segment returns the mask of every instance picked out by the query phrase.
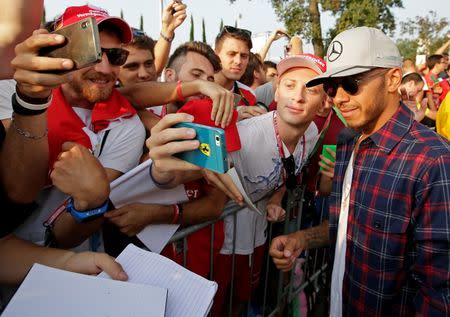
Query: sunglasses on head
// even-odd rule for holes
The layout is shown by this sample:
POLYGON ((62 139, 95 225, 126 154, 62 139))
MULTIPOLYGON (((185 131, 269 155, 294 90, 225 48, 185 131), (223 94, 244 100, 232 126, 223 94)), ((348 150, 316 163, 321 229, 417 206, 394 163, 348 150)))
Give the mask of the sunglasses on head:
POLYGON ((126 61, 129 54, 129 51, 126 50, 122 48, 101 48, 102 54, 105 53, 107 57, 110 64, 114 66, 122 66, 126 61))
POLYGON ((147 36, 145 32, 139 29, 133 28, 132 27, 132 31, 133 37, 138 37, 147 36))
POLYGON ((238 28, 231 26, 225 25, 222 29, 219 35, 220 38, 223 34, 223 33, 236 34, 242 35, 247 37, 250 38, 252 34, 251 31, 244 29, 238 28))
POLYGON ((385 74, 389 69, 384 69, 380 72, 378 67, 377 69, 363 73, 363 75, 360 74, 352 76, 340 77, 332 78, 328 80, 323 83, 323 88, 326 93, 329 97, 334 98, 337 93, 337 89, 340 87, 350 95, 354 95, 358 92, 360 84, 364 81, 368 79, 377 77, 385 74))

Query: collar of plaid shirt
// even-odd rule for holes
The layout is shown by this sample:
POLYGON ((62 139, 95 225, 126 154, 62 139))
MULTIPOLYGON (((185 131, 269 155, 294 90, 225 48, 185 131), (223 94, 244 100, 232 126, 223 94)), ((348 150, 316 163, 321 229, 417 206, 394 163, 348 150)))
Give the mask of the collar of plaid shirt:
MULTIPOLYGON (((414 121, 413 115, 402 103, 395 115, 378 131, 362 142, 355 157, 347 231, 346 262, 343 285, 343 316, 414 316, 415 312, 420 312, 423 316, 449 314, 450 241, 450 143, 445 141, 432 131, 414 121)), ((333 260, 342 190, 342 181, 354 146, 359 135, 348 130, 339 136, 333 191, 330 200, 330 214, 331 264, 333 260)))

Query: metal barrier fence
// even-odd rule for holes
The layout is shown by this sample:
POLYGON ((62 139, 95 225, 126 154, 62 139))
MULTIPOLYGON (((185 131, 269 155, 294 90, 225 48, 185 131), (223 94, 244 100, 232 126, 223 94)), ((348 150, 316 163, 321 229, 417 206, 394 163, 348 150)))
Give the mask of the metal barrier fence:
MULTIPOLYGON (((271 263, 271 259, 266 252, 263 268, 264 277, 263 282, 259 285, 261 296, 257 298, 261 309, 257 314, 253 309, 252 303, 255 299, 253 294, 251 301, 247 305, 247 309, 240 316, 254 317, 258 316, 293 316, 293 314, 286 314, 287 303, 291 303, 298 294, 303 291, 308 291, 307 304, 309 312, 317 311, 317 305, 324 305, 317 302, 317 293, 322 292, 328 293, 327 285, 328 253, 326 248, 310 250, 305 253, 306 260, 303 269, 305 280, 299 285, 294 286, 294 269, 289 273, 284 273, 276 269, 271 263), (268 294, 273 288, 268 286, 273 284, 274 278, 277 282, 276 294, 268 294)), ((232 316, 233 298, 234 290, 235 260, 236 226, 236 213, 243 208, 236 205, 226 207, 218 219, 187 227, 179 231, 170 239, 169 243, 183 241, 183 262, 186 267, 187 251, 187 236, 206 227, 211 227, 210 256, 210 265, 209 278, 213 280, 214 266, 213 250, 215 223, 227 217, 234 217, 233 253, 232 257, 231 290, 227 300, 228 304, 227 316, 232 316)), ((287 193, 286 219, 283 225, 283 235, 300 229, 303 212, 303 202, 303 191, 301 187, 287 193), (293 220, 296 225, 292 226, 293 220)), ((270 246, 274 231, 274 224, 269 222, 266 245, 270 246)), ((327 208, 327 204, 320 204, 322 210, 318 210, 320 223, 327 214, 322 209, 327 208)), ((319 309, 323 312, 313 316, 326 316, 328 312, 327 303, 319 309)), ((253 271, 253 262, 250 270, 253 271)), ((303 316, 298 313, 294 316, 303 316)))

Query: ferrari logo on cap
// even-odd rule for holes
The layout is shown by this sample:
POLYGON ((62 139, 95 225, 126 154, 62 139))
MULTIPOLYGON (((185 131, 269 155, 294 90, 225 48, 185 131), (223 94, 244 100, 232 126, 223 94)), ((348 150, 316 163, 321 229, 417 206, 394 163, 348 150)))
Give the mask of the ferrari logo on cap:
POLYGON ((209 157, 210 155, 210 148, 209 144, 203 143, 201 143, 199 148, 201 152, 205 155, 209 157))
POLYGON ((330 45, 328 56, 328 61, 331 62, 332 62, 338 59, 341 55, 343 51, 343 47, 341 43, 338 41, 333 41, 330 45))

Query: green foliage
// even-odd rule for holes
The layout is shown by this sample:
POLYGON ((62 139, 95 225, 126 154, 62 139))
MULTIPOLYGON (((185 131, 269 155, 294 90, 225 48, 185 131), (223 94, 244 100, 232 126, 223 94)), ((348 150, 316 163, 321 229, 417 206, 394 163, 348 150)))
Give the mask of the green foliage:
POLYGON ((205 22, 204 18, 202 18, 202 42, 206 44, 207 42, 206 37, 205 22))
POLYGON ((418 45, 417 41, 409 39, 401 39, 396 42, 399 49, 400 53, 404 59, 410 59, 415 62, 416 53, 418 46, 418 45))
POLYGON ((144 29, 144 23, 143 16, 141 13, 140 20, 140 26, 139 28, 142 32, 144 29))
POLYGON ((194 41, 194 21, 193 16, 191 13, 190 22, 190 41, 194 41))
POLYGON ((314 43, 315 53, 319 55, 323 48, 323 41, 322 36, 323 32, 320 23, 320 19, 314 19, 314 11, 319 8, 319 15, 325 11, 331 12, 336 19, 336 25, 328 33, 325 39, 326 44, 338 33, 348 28, 360 26, 371 26, 378 27, 390 35, 395 29, 395 20, 393 15, 391 9, 395 7, 402 7, 402 0, 271 0, 272 5, 279 20, 283 22, 289 34, 299 34, 306 41, 314 43))
POLYGON ((220 24, 219 28, 219 32, 221 32, 224 26, 224 23, 222 18, 220 24))
POLYGON ((123 19, 124 19, 124 15, 123 10, 122 8, 120 11, 120 18, 123 19))
POLYGON ((433 11, 429 11, 426 15, 407 19, 405 22, 401 22, 401 34, 408 36, 410 37, 404 38, 405 42, 408 39, 416 43, 416 48, 418 48, 420 53, 427 54, 431 54, 437 50, 447 40, 450 35, 449 21, 446 17, 442 18, 437 18, 437 13, 433 11))
POLYGON ((347 29, 360 26, 376 27, 382 30, 383 32, 392 36, 396 28, 395 19, 391 11, 392 8, 397 7, 403 7, 402 0, 346 0, 341 2, 339 9, 336 11, 335 15, 337 15, 336 28, 335 32, 339 33, 347 29))

